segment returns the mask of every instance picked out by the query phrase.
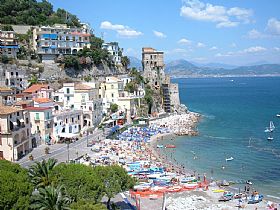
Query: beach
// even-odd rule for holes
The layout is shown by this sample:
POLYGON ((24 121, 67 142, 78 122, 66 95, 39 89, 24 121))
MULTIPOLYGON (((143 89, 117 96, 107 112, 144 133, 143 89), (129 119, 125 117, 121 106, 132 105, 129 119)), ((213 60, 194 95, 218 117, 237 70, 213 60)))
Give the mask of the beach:
MULTIPOLYGON (((95 165, 106 165, 117 164, 121 165, 127 170, 130 175, 137 177, 140 184, 134 187, 144 187, 149 191, 130 191, 129 195, 133 204, 138 196, 142 203, 141 209, 149 209, 152 205, 154 210, 160 209, 165 199, 166 210, 193 209, 210 209, 217 210, 236 209, 239 200, 235 199, 225 202, 218 202, 219 198, 230 189, 217 185, 216 182, 206 181, 207 177, 200 176, 192 171, 187 169, 182 164, 178 163, 172 155, 176 148, 168 148, 168 145, 161 145, 167 139, 172 142, 180 134, 173 134, 178 128, 172 129, 172 125, 175 124, 180 116, 176 115, 172 115, 167 118, 159 119, 152 124, 150 128, 143 128, 133 127, 124 132, 125 136, 131 140, 126 140, 106 139, 96 143, 88 154, 84 158, 80 159, 80 163, 95 165), (164 168, 166 177, 171 176, 171 179, 180 180, 191 178, 199 181, 194 187, 186 189, 177 181, 167 187, 154 186, 151 184, 149 176, 137 175, 137 171, 154 169, 158 170, 160 168, 164 168), (141 142, 130 135, 136 135, 140 135, 141 142), (168 157, 159 150, 164 150, 170 154, 168 157), (151 136, 147 139, 147 132, 156 134, 151 136), (165 194, 159 189, 167 189, 165 194), (163 199, 164 195, 167 198, 163 199)), ((184 115, 182 122, 187 128, 189 135, 193 135, 192 131, 196 131, 196 124, 198 123, 200 115, 191 112, 190 116, 184 115)), ((255 204, 247 204, 244 197, 239 206, 245 209, 267 209, 267 204, 265 201, 255 204)))

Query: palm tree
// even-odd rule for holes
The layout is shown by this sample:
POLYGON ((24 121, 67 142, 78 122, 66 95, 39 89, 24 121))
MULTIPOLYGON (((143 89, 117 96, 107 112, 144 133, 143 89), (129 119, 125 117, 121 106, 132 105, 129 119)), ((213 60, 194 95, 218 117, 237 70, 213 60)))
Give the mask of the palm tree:
POLYGON ((62 186, 58 186, 56 189, 54 186, 48 186, 45 188, 41 188, 36 192, 33 194, 31 207, 32 209, 47 210, 70 210, 69 205, 71 202, 70 198, 66 195, 65 190, 62 186))
POLYGON ((48 159, 48 161, 44 160, 41 162, 35 162, 35 164, 29 167, 29 176, 31 179, 31 181, 37 189, 38 188, 49 186, 52 182, 51 172, 52 170, 55 166, 58 160, 50 158, 52 159, 48 159))
POLYGON ((30 83, 29 86, 34 85, 32 84, 37 84, 38 82, 38 77, 36 75, 32 74, 31 78, 27 81, 30 83))
POLYGON ((126 70, 129 64, 130 66, 130 61, 128 57, 127 56, 123 56, 122 58, 121 56, 121 62, 122 64, 125 68, 126 70))

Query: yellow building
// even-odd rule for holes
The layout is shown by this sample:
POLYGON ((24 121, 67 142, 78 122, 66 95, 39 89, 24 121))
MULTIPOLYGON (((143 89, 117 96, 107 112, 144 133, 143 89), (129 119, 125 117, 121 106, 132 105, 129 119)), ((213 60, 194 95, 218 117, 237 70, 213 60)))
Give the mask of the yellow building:
POLYGON ((34 136, 37 136, 36 142, 33 142, 34 146, 37 146, 43 144, 49 144, 54 143, 53 140, 52 136, 53 130, 53 125, 52 108, 50 107, 28 107, 24 109, 30 113, 30 121, 32 125, 31 132, 34 136))
POLYGON ((30 137, 31 134, 30 129, 30 121, 29 112, 26 112, 22 109, 14 107, 8 106, 0 106, 0 159, 5 159, 11 161, 15 161, 19 159, 25 155, 30 151, 32 147, 30 137))

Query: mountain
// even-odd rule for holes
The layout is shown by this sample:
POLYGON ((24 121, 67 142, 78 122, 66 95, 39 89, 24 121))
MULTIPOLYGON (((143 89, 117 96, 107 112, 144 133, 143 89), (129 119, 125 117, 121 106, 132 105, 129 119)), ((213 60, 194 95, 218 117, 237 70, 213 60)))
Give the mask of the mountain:
POLYGON ((199 67, 205 67, 214 68, 218 68, 231 69, 236 68, 239 66, 227 64, 221 63, 200 63, 190 62, 199 67))
POLYGON ((267 64, 248 66, 242 66, 231 69, 211 67, 211 65, 209 66, 197 66, 185 60, 176 60, 167 64, 166 67, 165 71, 173 77, 214 77, 243 76, 263 76, 267 75, 276 76, 280 76, 280 65, 278 64, 267 64))
POLYGON ((134 67, 140 70, 142 70, 142 64, 141 60, 135 57, 129 56, 130 62, 129 68, 130 67, 134 67))

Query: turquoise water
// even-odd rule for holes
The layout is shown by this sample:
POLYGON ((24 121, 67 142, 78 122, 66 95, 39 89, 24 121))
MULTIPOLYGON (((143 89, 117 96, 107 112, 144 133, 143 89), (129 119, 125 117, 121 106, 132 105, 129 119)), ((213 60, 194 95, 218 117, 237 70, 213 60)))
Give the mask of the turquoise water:
POLYGON ((196 137, 180 137, 171 142, 177 146, 172 156, 181 164, 184 164, 188 168, 201 174, 206 173, 208 177, 214 177, 215 179, 238 180, 251 180, 254 184, 255 188, 268 197, 272 196, 280 199, 280 118, 276 118, 276 114, 280 112, 280 77, 272 77, 268 78, 214 78, 192 79, 176 79, 173 81, 179 83, 181 103, 185 104, 192 111, 201 113, 203 117, 198 127, 200 135, 196 137), (276 128, 273 134, 274 141, 267 141, 268 134, 264 132, 272 119, 276 128), (226 162, 225 158, 234 157, 233 161, 226 162), (194 159, 194 152, 198 158, 194 159))

